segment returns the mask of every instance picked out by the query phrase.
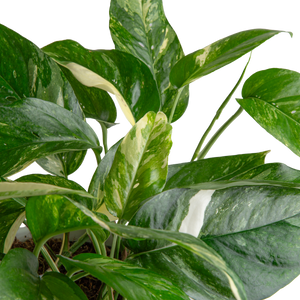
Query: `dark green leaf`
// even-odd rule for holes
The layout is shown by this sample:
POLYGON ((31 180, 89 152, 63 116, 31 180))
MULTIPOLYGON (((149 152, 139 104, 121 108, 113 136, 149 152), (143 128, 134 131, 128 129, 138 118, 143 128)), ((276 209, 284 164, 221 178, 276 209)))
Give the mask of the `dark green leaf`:
POLYGON ((37 272, 38 268, 38 260, 32 253, 25 249, 17 248, 8 252, 3 259, 0 265, 0 299, 11 300, 15 299, 30 300, 36 299, 37 300, 49 299, 66 300, 87 300, 86 296, 80 288, 70 279, 66 276, 62 274, 54 272, 47 272, 44 276, 40 277, 37 272))
POLYGON ((300 77, 299 70, 283 66, 270 66, 252 71, 248 76, 242 89, 241 98, 236 99, 236 102, 246 110, 246 115, 249 119, 253 118, 256 123, 261 127, 267 136, 278 144, 292 156, 299 160, 300 158, 300 144, 299 140, 300 132, 300 77))
POLYGON ((294 30, 289 28, 278 28, 263 26, 252 26, 254 27, 242 28, 219 38, 214 39, 209 42, 202 45, 202 47, 198 47, 193 51, 179 60, 171 70, 170 75, 170 80, 171 84, 178 88, 180 88, 192 82, 196 84, 199 80, 203 80, 220 72, 244 59, 249 51, 257 51, 265 45, 282 35, 287 35, 290 40, 294 40, 296 34, 294 30))

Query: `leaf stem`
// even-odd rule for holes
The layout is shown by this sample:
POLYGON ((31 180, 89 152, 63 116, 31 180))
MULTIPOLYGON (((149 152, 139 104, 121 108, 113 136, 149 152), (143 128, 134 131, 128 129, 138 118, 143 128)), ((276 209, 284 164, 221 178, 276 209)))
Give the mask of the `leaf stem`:
POLYGON ((116 246, 117 245, 118 235, 114 234, 113 237, 112 245, 111 247, 110 258, 114 258, 116 246))
POLYGON ((174 102, 172 108, 169 118, 168 123, 171 124, 172 122, 172 121, 175 111, 176 105, 177 107, 178 100, 181 94, 184 87, 184 86, 180 88, 179 88, 174 102))
POLYGON ((97 163, 98 166, 101 161, 101 157, 100 152, 101 154, 101 149, 97 148, 94 148, 92 149, 95 155, 97 163))
POLYGON ((105 154, 106 154, 108 150, 107 143, 107 127, 103 123, 99 121, 100 127, 101 125, 102 133, 102 137, 104 149, 105 154))
POLYGON ((248 54, 243 66, 237 77, 234 82, 229 89, 231 92, 225 94, 225 100, 223 101, 224 98, 222 98, 218 105, 217 105, 208 122, 206 126, 202 130, 201 134, 199 135, 188 160, 198 160, 200 155, 200 150, 202 154, 207 147, 206 143, 209 138, 212 137, 213 133, 220 122, 226 111, 232 103, 232 99, 237 95, 239 89, 243 84, 246 77, 252 64, 252 61, 254 57, 254 51, 252 50, 248 54), (194 150, 195 146, 197 150, 194 150))
POLYGON ((216 147, 221 140, 232 127, 244 116, 244 110, 242 107, 238 107, 232 115, 230 115, 229 119, 235 119, 231 121, 233 123, 230 123, 230 120, 223 123, 226 125, 224 125, 220 124, 220 127, 214 131, 214 134, 209 138, 205 148, 202 148, 200 152, 199 151, 198 159, 201 159, 208 155, 210 155, 212 152, 216 147))
POLYGON ((85 272, 80 272, 71 277, 71 280, 75 282, 76 281, 83 277, 85 277, 89 275, 91 273, 85 272))
POLYGON ((52 259, 45 247, 44 246, 41 248, 41 252, 44 257, 46 260, 48 264, 52 270, 52 271, 60 273, 58 268, 52 259))
POLYGON ((103 255, 100 247, 99 242, 97 238, 94 233, 90 230, 88 230, 88 233, 93 244, 95 249, 95 252, 98 254, 103 255))

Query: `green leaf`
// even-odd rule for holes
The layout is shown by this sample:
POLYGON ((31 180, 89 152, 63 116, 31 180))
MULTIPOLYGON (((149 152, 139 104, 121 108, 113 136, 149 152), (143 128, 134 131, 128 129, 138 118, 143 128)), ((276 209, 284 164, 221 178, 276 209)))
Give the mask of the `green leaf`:
MULTIPOLYGON (((0 89, 0 103, 3 104, 29 97, 37 98, 55 103, 71 111, 83 120, 83 114, 77 99, 71 86, 55 62, 41 51, 38 47, 28 40, 11 30, 0 24, 0 81, 2 85, 0 89)), ((40 166, 51 173, 62 176, 68 175, 74 172, 81 164, 85 155, 85 151, 78 151, 62 155, 56 155, 37 161, 40 166)))
MULTIPOLYGON (((81 191, 86 190, 83 183, 78 180, 76 181, 56 176, 45 174, 33 174, 25 176, 20 177, 15 181, 18 182, 41 183, 51 184, 53 186, 65 188, 76 191, 81 191)), ((80 194, 75 193, 73 194, 68 194, 70 198, 71 198, 75 201, 79 202, 83 205, 87 207, 88 209, 93 210, 97 205, 96 199, 91 197, 90 193, 84 194, 88 196, 81 197, 83 196, 80 194)), ((29 195, 31 196, 35 196, 46 195, 43 193, 41 194, 29 195)), ((52 193, 47 193, 49 196, 52 193)))
POLYGON ((4 201, 0 201, 0 221, 1 225, 0 230, 0 253, 7 253, 11 247, 15 238, 18 229, 25 218, 25 208, 13 199, 9 199, 4 201))
POLYGON ((172 69, 170 75, 170 80, 173 85, 178 88, 182 87, 228 64, 234 61, 255 48, 270 38, 283 31, 281 31, 262 29, 254 29, 240 32, 219 40, 211 44, 200 50, 194 52, 180 59, 172 69))
POLYGON ((73 194, 80 195, 84 197, 93 198, 93 196, 86 192, 82 190, 75 190, 67 188, 60 187, 48 184, 27 182, 0 182, 0 200, 3 200, 11 198, 38 196, 39 195, 47 195, 60 194, 64 195, 69 194, 73 194))
POLYGON ((90 183, 88 191, 91 194, 97 199, 97 203, 95 207, 95 210, 99 209, 100 207, 104 202, 104 183, 107 176, 111 168, 115 155, 116 152, 122 140, 121 140, 114 145, 113 145, 105 155, 103 159, 102 159, 94 173, 94 174, 90 183))
MULTIPOLYGON (((175 32, 164 15, 163 5, 161 0, 147 1, 125 1, 112 0, 110 7, 110 30, 116 49, 132 54, 143 61, 147 65, 151 71, 157 84, 160 94, 161 110, 169 117, 175 99, 179 91, 170 85, 169 77, 170 71, 177 61, 182 58, 184 54, 178 38, 175 32)), ((187 86, 181 94, 173 119, 174 122, 181 117, 187 107, 189 94, 187 86)))
MULTIPOLYGON (((204 223, 201 232, 201 238, 218 252, 238 275, 244 283, 249 299, 263 299, 270 296, 300 274, 300 266, 298 262, 299 250, 299 227, 293 226, 293 217, 299 215, 300 210, 299 199, 300 190, 269 186, 252 187, 236 187, 214 192, 205 213, 204 223)), ((272 173, 276 177, 279 172, 272 173)), ((265 174, 269 175, 266 169, 265 174)))
MULTIPOLYGON (((59 234, 82 229, 96 229, 103 232, 103 236, 107 236, 107 231, 101 228, 97 223, 87 216, 72 203, 80 203, 75 201, 70 202, 65 196, 57 195, 47 195, 45 196, 38 196, 29 198, 26 208, 26 214, 27 224, 34 240, 37 243, 41 246, 49 239, 54 236, 59 234)), ((101 214, 96 213, 98 217, 108 221, 107 217, 101 214)))
POLYGON ((153 112, 149 112, 132 128, 122 141, 117 150, 110 170, 105 180, 104 193, 106 208, 114 215, 129 220, 136 211, 142 201, 160 192, 163 188, 167 175, 167 167, 168 155, 172 144, 171 139, 171 133, 172 127, 168 124, 166 116, 160 111, 157 115, 153 112))
POLYGON ((235 176, 264 163, 265 156, 269 152, 262 152, 260 153, 247 154, 204 159, 192 162, 173 165, 170 165, 168 171, 168 176, 165 188, 165 190, 176 188, 191 187, 201 183, 203 187, 209 182, 214 182, 222 180, 227 180, 232 178, 235 176))
POLYGON ((182 292, 179 288, 170 281, 153 272, 154 271, 147 270, 137 266, 96 254, 87 253, 85 254, 81 254, 71 259, 60 256, 62 262, 74 267, 82 269, 111 287, 118 292, 124 297, 129 300, 138 300, 142 299, 145 300, 164 299, 162 300, 184 299, 188 300, 190 298, 182 292))
POLYGON ((37 274, 38 266, 38 260, 32 253, 25 249, 17 248, 8 252, 3 259, 0 265, 0 299, 18 299, 27 300, 38 299, 36 300, 48 299, 67 300, 65 299, 76 300, 88 300, 83 292, 73 281, 63 274, 55 272, 48 272, 41 277, 37 274))
POLYGON ((37 159, 41 157, 65 151, 76 150, 85 150, 89 148, 100 148, 98 138, 90 126, 71 112, 55 104, 37 99, 27 99, 17 101, 7 105, 0 105, 0 137, 1 135, 0 150, 3 153, 0 159, 1 173, 2 176, 9 176, 19 171, 37 159))
POLYGON ((115 122, 117 114, 116 108, 112 99, 107 92, 104 91, 97 88, 92 87, 88 87, 80 83, 67 68, 62 67, 61 69, 67 78, 73 89, 79 101, 81 107, 84 113, 87 118, 92 118, 98 121, 102 121, 111 123, 115 122))
MULTIPOLYGON (((205 191, 201 191, 195 194, 192 190, 179 189, 169 190, 154 197, 143 205, 128 224, 137 226, 173 230, 198 235, 203 221, 205 206, 210 203, 206 210, 204 226, 202 230, 206 235, 201 237, 205 242, 219 253, 243 281, 249 299, 263 299, 270 296, 295 278, 300 272, 300 266, 298 262, 299 250, 299 231, 293 226, 300 226, 298 201, 299 197, 299 190, 279 188, 275 186, 266 186, 252 187, 247 186, 236 188, 231 188, 219 191, 205 191)), ((125 245, 140 255, 133 259, 133 263, 149 268, 162 275, 173 279, 191 297, 195 299, 221 299, 212 292, 210 282, 214 282, 218 292, 225 291, 222 282, 222 278, 214 274, 211 267, 205 265, 203 261, 192 258, 190 254, 169 245, 160 243, 156 240, 135 241, 126 239, 125 245), (195 278, 201 278, 201 284, 195 284, 195 278), (174 265, 179 267, 174 270, 174 265)), ((282 164, 273 163, 255 167, 237 175, 232 179, 239 180, 268 181, 276 185, 276 182, 299 185, 300 177, 300 171, 288 167, 282 164)))
POLYGON ((66 40, 53 43, 43 48, 43 50, 60 64, 70 70, 76 79, 81 83, 89 87, 94 87, 102 89, 115 95, 122 110, 129 121, 133 125, 149 111, 158 111, 160 107, 160 102, 157 87, 150 70, 144 63, 130 54, 115 50, 89 50, 84 48, 79 44, 70 40, 66 40))
POLYGON ((73 201, 74 205, 81 209, 83 213, 92 218, 97 224, 115 234, 128 239, 160 239, 169 241, 178 245, 189 251, 204 260, 208 264, 212 265, 212 267, 216 269, 221 276, 225 275, 227 279, 227 287, 230 287, 232 296, 233 294, 236 299, 246 300, 247 298, 245 294, 244 289, 239 279, 234 272, 229 269, 220 256, 216 255, 216 253, 202 241, 196 238, 191 235, 177 232, 153 229, 144 228, 133 226, 126 226, 105 221, 100 219, 85 207, 73 201))
POLYGON ((244 85, 242 93, 243 99, 236 99, 239 103, 256 122, 277 139, 299 156, 300 152, 299 136, 300 130, 300 116, 299 112, 300 96, 300 74, 294 71, 282 69, 270 69, 258 72, 248 78, 244 85))
POLYGON ((51 173, 49 174, 53 175, 60 176, 67 178, 68 176, 72 176, 72 177, 77 175, 79 170, 82 169, 82 165, 84 165, 88 159, 90 152, 85 150, 82 151, 73 151, 61 153, 53 154, 36 160, 37 165, 35 167, 43 172, 51 173))

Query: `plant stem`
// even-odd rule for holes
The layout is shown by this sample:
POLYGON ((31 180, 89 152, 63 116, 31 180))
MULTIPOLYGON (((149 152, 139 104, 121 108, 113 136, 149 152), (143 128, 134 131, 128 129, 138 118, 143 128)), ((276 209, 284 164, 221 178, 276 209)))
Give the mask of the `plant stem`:
POLYGON ((100 124, 102 131, 102 135, 104 150, 105 154, 106 154, 108 150, 107 143, 107 127, 101 122, 98 123, 100 124))
POLYGON ((48 264, 52 270, 52 271, 60 273, 58 268, 52 259, 45 247, 44 246, 41 248, 41 252, 44 257, 46 260, 48 264))
POLYGON ((203 159, 206 155, 210 155, 212 152, 216 147, 221 140, 230 129, 244 116, 244 109, 240 106, 235 112, 235 113, 228 118, 233 119, 234 119, 231 124, 227 123, 231 123, 228 121, 223 123, 227 124, 226 125, 221 126, 216 130, 214 131, 214 135, 210 138, 209 138, 205 148, 202 148, 200 152, 199 151, 198 159, 203 159))
POLYGON ((216 107, 209 120, 207 124, 203 129, 196 142, 193 148, 191 156, 188 158, 193 161, 199 159, 200 151, 203 153, 207 147, 206 143, 209 138, 214 131, 218 124, 220 122, 226 111, 232 103, 232 99, 236 96, 240 87, 242 86, 251 66, 254 55, 254 50, 249 52, 243 66, 237 77, 234 82, 229 89, 231 92, 225 94, 226 98, 223 102, 223 97, 216 107), (198 147, 194 150, 195 146, 198 147))
POLYGON ((114 258, 115 251, 118 238, 118 236, 114 234, 113 239, 112 245, 111 247, 110 258, 114 258))
POLYGON ((174 102, 173 105, 169 118, 168 123, 171 124, 176 108, 180 97, 183 89, 185 87, 182 87, 178 89, 178 93, 177 94, 174 102))
POLYGON ((76 281, 83 277, 85 277, 89 275, 91 273, 85 272, 82 272, 78 273, 75 275, 71 277, 71 280, 75 282, 76 281))
POLYGON ((100 153, 101 153, 100 149, 96 148, 94 148, 92 149, 95 155, 97 163, 98 166, 101 161, 101 157, 100 153))
POLYGON ((95 252, 98 254, 103 255, 99 244, 100 244, 95 235, 91 230, 88 230, 88 233, 93 244, 95 249, 95 252))
POLYGON ((107 286, 109 298, 109 300, 114 300, 113 293, 113 289, 111 287, 107 286))
MULTIPOLYGON (((83 244, 89 240, 89 237, 86 232, 69 248, 70 249, 66 252, 63 252, 62 254, 67 257, 69 257, 79 249, 83 244)), ((58 267, 62 264, 59 260, 58 265, 58 267)))

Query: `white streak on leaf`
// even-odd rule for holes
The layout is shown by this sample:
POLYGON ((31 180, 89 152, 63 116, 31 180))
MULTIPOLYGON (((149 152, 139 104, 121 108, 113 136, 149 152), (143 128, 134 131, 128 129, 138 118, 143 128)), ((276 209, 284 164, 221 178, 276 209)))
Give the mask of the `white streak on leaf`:
POLYGON ((208 45, 208 46, 204 48, 201 50, 199 51, 202 51, 200 55, 198 55, 195 59, 195 63, 199 65, 200 67, 204 64, 209 53, 211 48, 211 45, 208 45))

